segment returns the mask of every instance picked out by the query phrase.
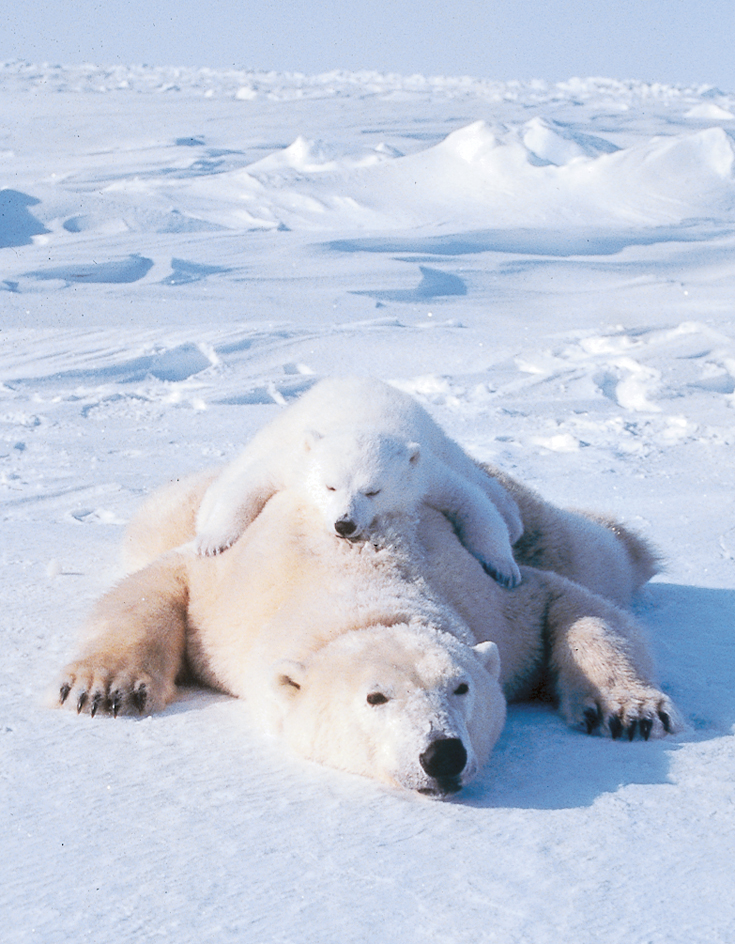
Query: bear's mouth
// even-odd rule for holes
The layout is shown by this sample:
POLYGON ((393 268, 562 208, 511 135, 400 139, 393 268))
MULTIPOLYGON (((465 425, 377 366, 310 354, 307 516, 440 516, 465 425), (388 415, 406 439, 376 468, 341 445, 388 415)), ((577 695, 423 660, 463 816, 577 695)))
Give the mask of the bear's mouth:
POLYGON ((417 792, 422 795, 437 799, 443 799, 460 791, 463 786, 460 775, 455 777, 441 777, 433 779, 433 784, 418 788, 417 792))

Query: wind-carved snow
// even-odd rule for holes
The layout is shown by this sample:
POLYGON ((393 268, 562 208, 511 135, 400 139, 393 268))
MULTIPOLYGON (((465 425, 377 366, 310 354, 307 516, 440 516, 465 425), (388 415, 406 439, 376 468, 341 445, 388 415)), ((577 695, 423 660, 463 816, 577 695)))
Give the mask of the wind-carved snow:
POLYGON ((0 246, 0 499, 3 519, 0 719, 3 940, 12 944, 82 940, 209 942, 453 941, 706 944, 733 939, 735 911, 731 890, 735 644, 735 387, 733 157, 735 94, 595 78, 552 83, 346 73, 306 76, 229 70, 5 64, 0 67, 5 124, 0 130, 0 246), (247 729, 236 701, 194 689, 157 717, 108 721, 49 711, 42 702, 93 599, 117 579, 121 529, 145 494, 168 479, 229 460, 257 428, 324 375, 374 374, 413 394, 477 459, 494 462, 557 503, 612 513, 659 545, 666 568, 635 604, 657 656, 659 678, 690 724, 685 736, 656 743, 614 743, 568 730, 545 705, 515 706, 491 763, 469 790, 443 806, 408 801, 371 783, 302 763, 247 729))
MULTIPOLYGON (((342 154, 299 136, 290 146, 240 170, 191 180, 178 186, 166 182, 166 193, 178 201, 183 212, 232 228, 253 227, 393 229, 423 227, 440 229, 533 226, 587 227, 660 226, 702 216, 721 218, 731 211, 735 194, 732 172, 734 143, 721 127, 648 140, 625 149, 594 135, 574 133, 538 118, 516 127, 498 126, 479 121, 450 133, 443 141, 418 153, 390 157, 379 151, 342 154), (206 211, 199 205, 205 197, 218 209, 206 211)), ((148 186, 154 194, 162 186, 152 181, 148 186)))

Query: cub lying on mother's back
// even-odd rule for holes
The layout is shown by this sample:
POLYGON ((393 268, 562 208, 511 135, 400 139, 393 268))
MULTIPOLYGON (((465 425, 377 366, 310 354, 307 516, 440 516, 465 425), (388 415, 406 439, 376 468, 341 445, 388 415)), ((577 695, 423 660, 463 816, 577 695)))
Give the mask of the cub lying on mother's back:
POLYGON ((516 503, 496 480, 484 474, 411 397, 384 383, 370 378, 334 378, 321 381, 259 432, 207 490, 198 513, 196 547, 201 555, 217 554, 233 544, 276 492, 296 488, 320 511, 327 530, 351 541, 364 540, 369 530, 382 527, 392 515, 414 512, 422 503, 441 511, 452 523, 462 543, 501 585, 513 587, 521 580, 511 547, 523 531, 516 503))

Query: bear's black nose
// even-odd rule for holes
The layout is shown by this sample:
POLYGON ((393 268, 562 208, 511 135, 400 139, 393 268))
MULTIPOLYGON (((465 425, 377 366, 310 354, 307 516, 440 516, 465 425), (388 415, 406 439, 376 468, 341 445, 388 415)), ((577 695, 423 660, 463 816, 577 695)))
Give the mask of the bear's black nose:
POLYGON ((467 762, 467 752, 460 738, 439 738, 431 743, 425 752, 420 755, 419 759, 422 767, 426 773, 435 778, 450 778, 457 777, 465 767, 467 762))
POLYGON ((334 525, 335 531, 342 537, 348 537, 355 532, 357 527, 354 521, 348 518, 341 518, 336 521, 334 525))

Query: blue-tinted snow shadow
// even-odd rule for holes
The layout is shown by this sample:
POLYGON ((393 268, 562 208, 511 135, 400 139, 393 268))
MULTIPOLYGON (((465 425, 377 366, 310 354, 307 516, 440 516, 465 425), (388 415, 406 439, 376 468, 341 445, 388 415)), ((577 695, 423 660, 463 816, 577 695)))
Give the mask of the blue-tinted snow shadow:
POLYGON ((136 254, 132 254, 123 259, 99 263, 95 262, 87 264, 73 264, 49 268, 26 273, 26 278, 42 281, 61 281, 67 284, 92 283, 103 284, 111 283, 128 284, 142 279, 154 265, 153 260, 136 254))
POLYGON ((39 205, 39 200, 21 192, 10 189, 2 189, 0 193, 0 248, 16 247, 31 244, 34 236, 45 234, 49 232, 28 210, 29 206, 39 205))
POLYGON ((169 382, 180 382, 212 367, 212 361, 197 344, 188 342, 171 348, 105 365, 100 367, 62 371, 42 377, 17 378, 9 382, 13 389, 25 385, 54 385, 60 383, 77 384, 81 382, 93 384, 114 383, 124 384, 141 382, 148 378, 169 382))
POLYGON ((463 296, 467 294, 467 288, 465 283, 462 279, 455 275, 424 266, 419 266, 422 278, 419 285, 412 289, 402 290, 364 290, 350 292, 356 295, 364 295, 375 298, 380 301, 387 301, 412 303, 452 296, 463 296))
POLYGON ((316 381, 314 377, 303 377, 299 376, 289 380, 280 380, 276 383, 254 386, 241 393, 212 401, 224 405, 271 405, 295 400, 313 386, 316 381))
POLYGON ((729 234, 731 230, 705 223, 691 223, 673 227, 655 227, 625 230, 571 229, 558 230, 535 228, 491 229, 436 236, 372 237, 336 240, 323 244, 323 248, 332 251, 348 253, 360 252, 398 254, 408 253, 429 256, 454 256, 490 252, 559 257, 613 255, 630 246, 644 246, 670 242, 694 242, 714 239, 729 234))
POLYGON ((171 261, 172 272, 162 280, 161 284, 173 286, 188 284, 201 281, 212 275, 223 274, 233 271, 228 268, 197 263, 174 257, 171 261))
MULTIPOLYGON (((71 285, 87 284, 129 284, 141 280, 155 264, 152 260, 137 254, 132 254, 122 259, 98 263, 98 262, 63 265, 24 273, 23 279, 33 282, 61 283, 57 287, 62 289, 71 285)), ((3 284, 6 290, 14 293, 26 291, 22 282, 9 280, 5 280, 3 284)))
POLYGON ((471 806, 546 809, 562 809, 589 806, 602 794, 613 792, 625 784, 667 784, 671 754, 687 741, 704 741, 730 735, 735 721, 735 590, 701 588, 653 582, 636 607, 636 613, 647 628, 657 660, 660 681, 681 712, 690 729, 686 733, 654 741, 614 741, 569 730, 551 707, 527 704, 510 706, 507 725, 485 772, 454 800, 471 806))

